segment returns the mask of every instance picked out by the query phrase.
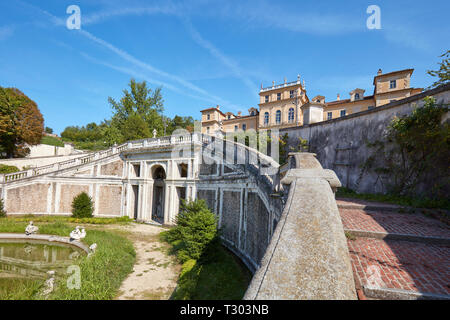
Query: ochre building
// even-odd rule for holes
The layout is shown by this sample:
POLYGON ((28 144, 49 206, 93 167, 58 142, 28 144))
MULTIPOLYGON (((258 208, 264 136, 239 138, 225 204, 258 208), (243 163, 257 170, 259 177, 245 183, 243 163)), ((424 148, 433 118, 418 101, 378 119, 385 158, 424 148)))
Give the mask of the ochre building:
POLYGON ((222 133, 253 129, 257 131, 267 129, 294 127, 333 119, 374 108, 399 100, 403 99, 422 92, 423 88, 412 88, 410 84, 414 69, 406 69, 383 74, 381 68, 373 80, 374 90, 372 95, 365 96, 365 89, 356 88, 349 93, 350 99, 341 99, 339 93, 336 100, 327 102, 324 96, 318 95, 310 100, 307 95, 305 81, 301 82, 299 75, 296 82, 287 82, 285 78, 284 83, 277 85, 273 82, 271 87, 261 88, 259 95, 260 99, 259 110, 255 108, 250 108, 247 115, 243 116, 239 111, 237 115, 230 112, 222 112, 219 106, 202 110, 202 133, 214 134, 218 132, 222 133))

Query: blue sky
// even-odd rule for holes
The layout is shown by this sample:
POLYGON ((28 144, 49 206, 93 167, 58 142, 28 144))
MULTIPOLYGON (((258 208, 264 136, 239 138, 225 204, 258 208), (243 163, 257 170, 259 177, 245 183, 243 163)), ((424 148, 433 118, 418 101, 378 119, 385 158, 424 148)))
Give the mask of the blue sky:
POLYGON ((380 67, 385 72, 407 68, 415 68, 411 84, 416 87, 427 87, 434 81, 425 71, 435 69, 442 53, 450 48, 449 1, 264 1, 217 1, 199 0, 179 1, 109 0, 12 0, 0 2, 0 87, 18 87, 37 103, 47 124, 59 133, 67 126, 98 122, 111 116, 111 109, 107 101, 108 97, 120 98, 131 77, 141 80, 147 80, 152 87, 162 86, 165 103, 165 114, 200 117, 199 110, 219 104, 223 110, 235 112, 257 106, 259 87, 283 82, 284 76, 291 82, 300 74, 305 81, 310 98, 318 94, 324 95, 328 101, 335 100, 337 92, 345 99, 351 90, 357 87, 366 89, 366 94, 371 94, 373 77, 380 67), (366 28, 367 7, 374 4, 381 8, 381 30, 370 30, 366 28), (81 30, 67 30, 66 24, 68 5, 78 5, 81 9, 81 30))

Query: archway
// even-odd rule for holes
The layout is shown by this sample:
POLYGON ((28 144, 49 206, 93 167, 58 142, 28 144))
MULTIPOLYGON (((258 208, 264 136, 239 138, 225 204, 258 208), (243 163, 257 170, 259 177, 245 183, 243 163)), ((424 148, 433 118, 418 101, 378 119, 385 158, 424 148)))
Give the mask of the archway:
POLYGON ((153 180, 153 191, 152 220, 156 221, 160 223, 164 223, 164 219, 165 195, 165 185, 166 173, 163 167, 159 165, 154 165, 151 170, 151 176, 153 180))

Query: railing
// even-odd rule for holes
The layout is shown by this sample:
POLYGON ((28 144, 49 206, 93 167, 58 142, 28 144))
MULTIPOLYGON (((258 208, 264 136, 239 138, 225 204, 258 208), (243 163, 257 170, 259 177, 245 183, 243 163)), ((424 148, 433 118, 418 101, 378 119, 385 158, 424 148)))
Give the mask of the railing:
POLYGON ((196 141, 200 142, 200 139, 196 138, 197 133, 192 134, 183 134, 157 138, 153 138, 136 141, 131 141, 118 146, 114 146, 109 149, 97 152, 94 152, 84 156, 53 164, 13 173, 9 174, 0 175, 0 183, 7 183, 32 177, 56 172, 62 170, 87 164, 99 160, 107 158, 114 155, 119 154, 126 150, 157 147, 174 145, 191 143, 196 141))
POLYGON ((259 91, 262 92, 264 92, 276 89, 281 88, 298 84, 300 84, 300 80, 296 80, 298 81, 295 81, 287 83, 283 83, 278 85, 274 85, 269 87, 263 88, 259 91))
POLYGON ((72 168, 83 165, 115 155, 123 152, 129 150, 144 148, 149 148, 196 143, 206 145, 216 141, 227 144, 233 147, 238 154, 244 154, 247 159, 243 161, 247 165, 254 166, 257 171, 266 178, 269 183, 277 183, 274 180, 274 172, 278 173, 279 164, 270 157, 254 149, 239 143, 228 141, 221 138, 199 133, 184 134, 155 138, 146 139, 128 142, 119 146, 114 146, 110 149, 92 153, 76 158, 24 171, 8 174, 0 175, 0 183, 8 183, 24 179, 51 173, 57 172, 61 170, 72 168), (249 159, 255 159, 253 162, 249 159))

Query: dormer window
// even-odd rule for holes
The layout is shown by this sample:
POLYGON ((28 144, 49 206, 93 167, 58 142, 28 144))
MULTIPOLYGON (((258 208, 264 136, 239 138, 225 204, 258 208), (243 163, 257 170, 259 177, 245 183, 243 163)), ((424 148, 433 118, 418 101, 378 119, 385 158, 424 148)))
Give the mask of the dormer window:
POLYGON ((390 89, 395 89, 396 87, 396 80, 391 80, 390 83, 390 89))
POLYGON ((232 119, 231 118, 231 115, 228 115, 228 120, 232 119))
POLYGON ((355 100, 359 100, 360 98, 360 97, 359 93, 355 93, 355 100))

